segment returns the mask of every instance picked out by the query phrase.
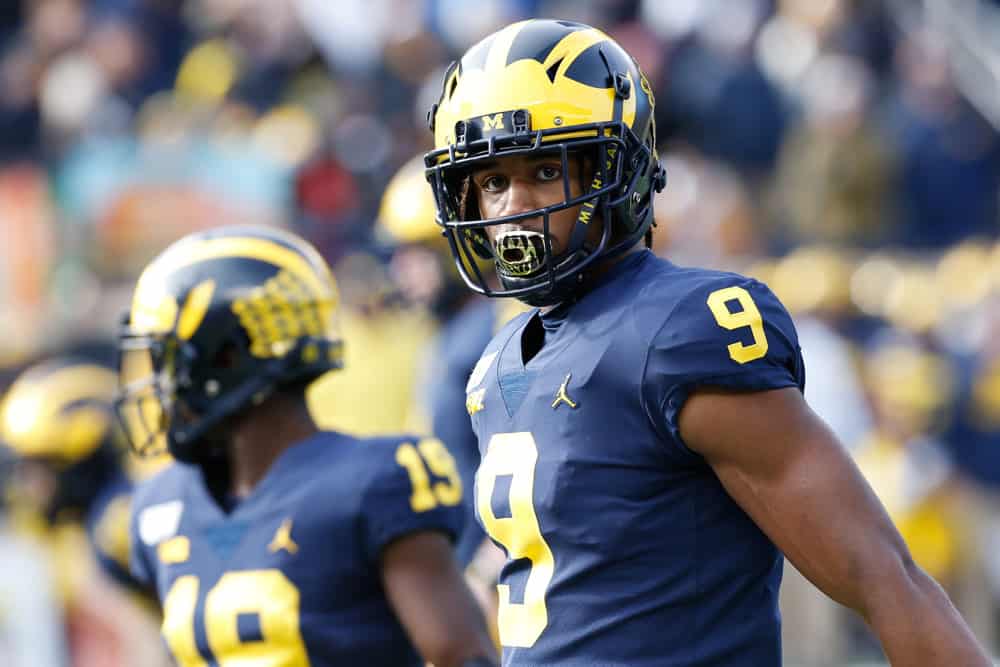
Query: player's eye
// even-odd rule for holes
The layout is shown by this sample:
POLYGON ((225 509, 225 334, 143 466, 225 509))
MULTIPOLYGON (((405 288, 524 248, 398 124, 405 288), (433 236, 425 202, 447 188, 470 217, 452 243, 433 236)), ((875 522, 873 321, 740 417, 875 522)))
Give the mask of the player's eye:
POLYGON ((487 175, 479 181, 480 188, 485 192, 500 192, 507 186, 507 179, 500 175, 487 175))
POLYGON ((561 167, 553 165, 540 165, 536 172, 536 178, 541 181, 552 181, 561 177, 562 175, 561 167))

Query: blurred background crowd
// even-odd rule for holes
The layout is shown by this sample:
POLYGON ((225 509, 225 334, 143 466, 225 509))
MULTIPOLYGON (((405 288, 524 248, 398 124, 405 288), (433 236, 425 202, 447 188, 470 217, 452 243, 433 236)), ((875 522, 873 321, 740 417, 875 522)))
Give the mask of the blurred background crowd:
MULTIPOLYGON (((363 432, 431 427, 426 408, 438 375, 434 336, 467 299, 430 220, 429 195, 411 158, 431 147, 425 113, 437 96, 445 65, 484 35, 519 17, 548 16, 590 23, 606 31, 639 60, 657 96, 656 122, 669 183, 656 202, 655 251, 675 262, 742 271, 769 283, 796 317, 808 371, 807 398, 851 450, 906 538, 917 560, 947 588, 979 637, 1000 653, 1000 145, 1000 2, 993 0, 113 0, 5 0, 0 9, 0 390, 39 359, 72 353, 110 364, 110 342, 139 270, 165 245, 193 230, 233 223, 284 225, 314 242, 334 267, 343 291, 348 370, 315 391, 325 425, 363 432)), ((839 665, 880 656, 858 622, 789 573, 785 592, 786 646, 793 665, 839 665)), ((16 665, 12 600, 61 609, 72 596, 37 572, 32 590, 18 599, 8 580, 21 578, 34 545, 13 529, 0 551, 0 662, 16 665)), ((85 622, 49 660, 22 664, 60 666, 71 651, 77 664, 112 664, 95 639, 114 634, 113 626, 85 622)), ((35 648, 52 643, 35 627, 35 648)))

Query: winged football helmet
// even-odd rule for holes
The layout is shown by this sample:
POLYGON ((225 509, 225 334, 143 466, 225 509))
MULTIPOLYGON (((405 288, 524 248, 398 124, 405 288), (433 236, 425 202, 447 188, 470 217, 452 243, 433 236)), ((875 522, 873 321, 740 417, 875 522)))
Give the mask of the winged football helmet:
POLYGON ((24 464, 43 465, 53 477, 54 486, 41 503, 27 502, 51 520, 67 511, 79 515, 85 510, 101 491, 104 483, 120 470, 123 442, 112 408, 117 383, 115 374, 110 368, 82 359, 66 357, 47 360, 29 367, 19 375, 7 392, 0 407, 0 441, 10 453, 15 472, 11 480, 13 489, 32 486, 22 483, 34 467, 24 464))
POLYGON ((339 296, 336 281, 326 262, 309 243, 290 233, 272 228, 233 226, 192 234, 171 245, 147 267, 138 280, 131 307, 119 336, 120 393, 115 405, 131 446, 142 455, 166 449, 177 459, 188 462, 202 461, 211 453, 204 439, 214 425, 267 397, 281 385, 309 381, 330 370, 342 367, 343 351, 338 325, 339 296))
POLYGON ((427 115, 436 146, 425 155, 426 175, 434 190, 438 224, 444 227, 459 271, 471 289, 489 296, 512 296, 532 305, 551 305, 571 296, 584 271, 596 261, 622 253, 641 239, 653 222, 652 195, 665 185, 665 175, 656 152, 654 97, 647 79, 629 54, 603 32, 583 24, 566 21, 535 19, 509 25, 473 46, 447 70, 440 98, 427 115), (482 219, 469 186, 469 173, 485 163, 512 155, 550 155, 562 162, 564 200, 548 206, 500 218, 482 219), (553 212, 578 207, 579 211, 568 247, 554 257, 549 231, 549 217, 553 212), (503 244, 491 244, 486 228, 532 218, 542 220, 542 233, 504 234, 503 244), (582 194, 572 198, 568 162, 585 156, 594 167, 582 194), (491 288, 475 257, 494 261, 501 288, 491 288), (595 245, 586 243, 588 226, 605 220, 600 241, 595 245))

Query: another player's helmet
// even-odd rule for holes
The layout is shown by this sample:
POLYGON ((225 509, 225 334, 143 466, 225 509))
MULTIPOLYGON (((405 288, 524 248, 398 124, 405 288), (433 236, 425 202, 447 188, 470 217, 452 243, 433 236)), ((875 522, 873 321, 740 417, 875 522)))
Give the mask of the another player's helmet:
POLYGON ((120 393, 115 405, 131 446, 143 456, 168 448, 173 457, 186 462, 200 462, 213 455, 207 436, 212 427, 251 405, 257 404, 282 385, 305 383, 330 370, 342 367, 343 350, 337 322, 339 296, 335 280, 327 264, 314 248, 296 235, 272 228, 235 226, 192 234, 171 245, 148 266, 138 280, 132 304, 119 337, 120 393))
POLYGON ((444 226, 460 273, 473 290, 491 296, 513 296, 535 306, 561 302, 574 291, 583 271, 597 260, 622 253, 640 240, 653 223, 652 194, 664 187, 665 175, 657 156, 653 114, 654 100, 650 85, 631 56, 604 33, 589 26, 573 22, 535 19, 513 24, 481 40, 446 71, 441 97, 427 116, 435 138, 435 148, 425 155, 426 175, 434 190, 438 224, 444 226), (501 156, 549 154, 561 158, 565 199, 554 205, 500 218, 482 220, 468 178, 470 171, 501 156), (580 205, 580 210, 568 249, 554 257, 549 234, 549 214, 580 205), (543 231, 505 234, 499 248, 490 243, 485 228, 532 218, 541 219, 543 231), (594 174, 580 197, 570 197, 568 160, 588 158, 594 174), (476 256, 494 261, 502 289, 491 289, 475 261, 476 256), (594 248, 586 243, 588 225, 597 218, 606 221, 600 241, 594 248))
POLYGON ((413 158, 402 165, 387 185, 383 193, 376 225, 376 231, 392 243, 398 245, 419 243, 430 246, 439 246, 443 249, 448 247, 441 229, 435 225, 435 206, 432 192, 425 179, 422 154, 413 158))
MULTIPOLYGON (((422 153, 406 162, 390 180, 383 194, 375 229, 377 238, 394 248, 389 268, 397 287, 410 302, 429 308, 441 320, 447 319, 470 294, 457 273, 449 246, 442 229, 435 222, 436 211, 432 191, 425 178, 422 153)), ((484 262, 480 268, 486 271, 490 267, 484 262)))
MULTIPOLYGON (((120 471, 120 457, 124 450, 112 407, 117 385, 116 374, 110 369, 91 362, 70 358, 58 358, 31 366, 20 375, 10 387, 0 407, 0 441, 12 454, 12 462, 16 469, 20 463, 25 477, 29 475, 27 463, 44 465, 55 485, 36 508, 51 521, 67 510, 76 515, 82 514, 101 491, 105 482, 120 471)), ((23 486, 16 471, 10 482, 17 488, 23 486)))

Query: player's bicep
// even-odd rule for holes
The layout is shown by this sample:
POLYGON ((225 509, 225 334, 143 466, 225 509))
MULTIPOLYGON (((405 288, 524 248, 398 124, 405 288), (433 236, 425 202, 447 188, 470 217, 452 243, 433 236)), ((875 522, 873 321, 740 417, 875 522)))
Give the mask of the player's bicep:
POLYGON ((856 609, 863 609, 872 583, 882 576, 907 568, 911 562, 905 544, 859 470, 823 422, 808 407, 797 389, 788 388, 764 392, 736 393, 718 389, 702 389, 691 396, 680 415, 680 430, 688 446, 703 454, 730 495, 804 575, 832 598, 856 609))
POLYGON ((439 667, 458 665, 471 658, 490 655, 493 650, 482 615, 464 581, 447 539, 438 532, 418 532, 406 536, 387 546, 382 554, 381 569, 384 588, 398 618, 424 659, 439 667))

